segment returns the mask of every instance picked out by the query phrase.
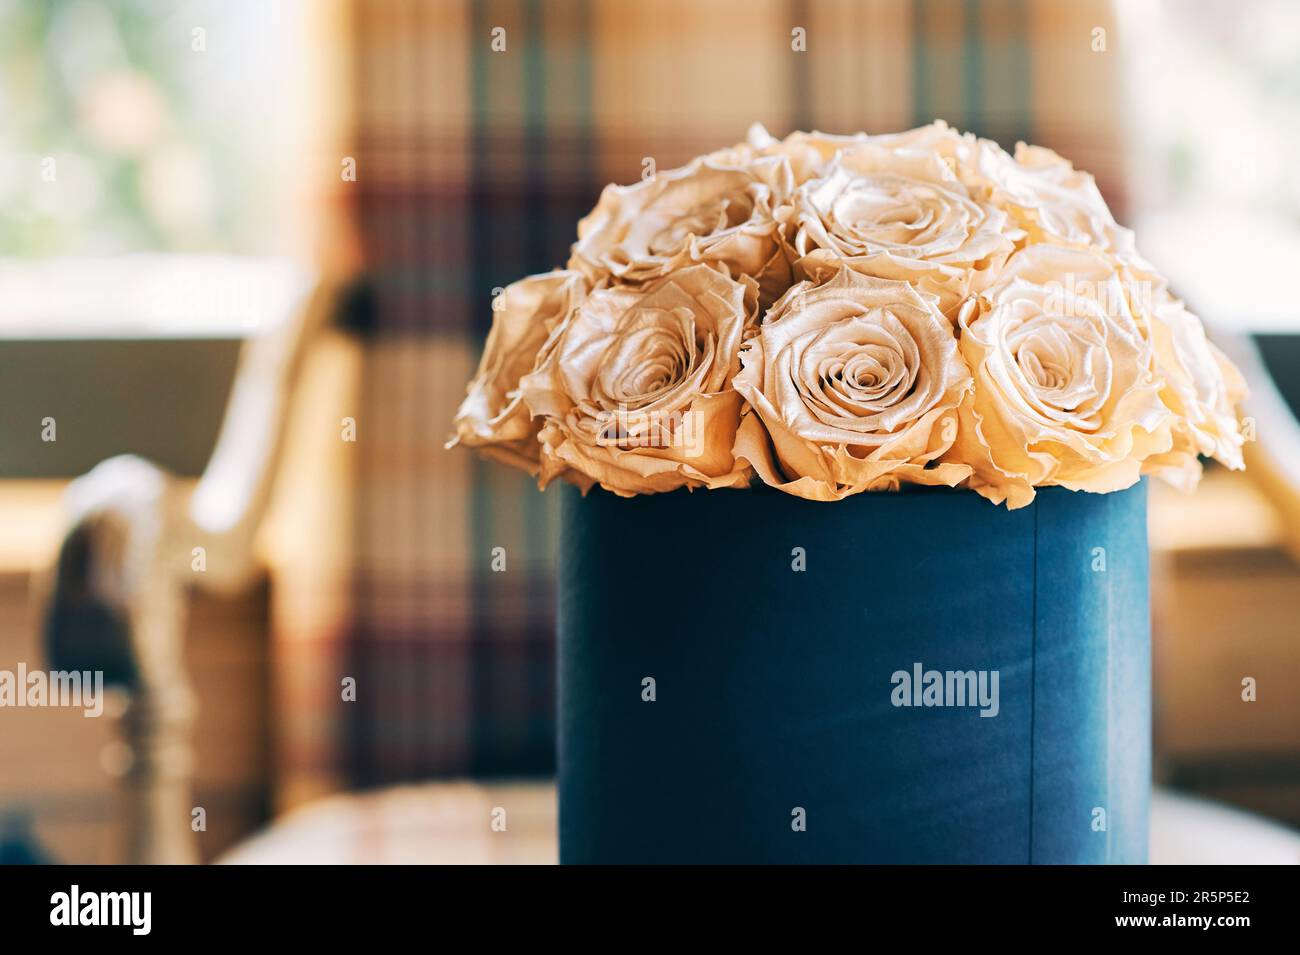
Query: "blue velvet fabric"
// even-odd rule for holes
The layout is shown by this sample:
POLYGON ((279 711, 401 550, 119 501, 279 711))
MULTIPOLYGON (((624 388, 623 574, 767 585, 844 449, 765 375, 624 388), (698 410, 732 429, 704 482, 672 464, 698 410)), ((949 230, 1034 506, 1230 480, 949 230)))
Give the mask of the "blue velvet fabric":
POLYGON ((1150 765, 1148 557, 1145 484, 1104 496, 1046 488, 1028 508, 1009 512, 968 492, 933 489, 863 494, 832 504, 809 502, 765 489, 651 495, 630 499, 565 489, 559 559, 559 799, 562 863, 1140 863, 1146 860, 1150 765), (959 691, 981 683, 985 705, 959 691), (994 671, 997 675, 997 714, 990 715, 994 671))

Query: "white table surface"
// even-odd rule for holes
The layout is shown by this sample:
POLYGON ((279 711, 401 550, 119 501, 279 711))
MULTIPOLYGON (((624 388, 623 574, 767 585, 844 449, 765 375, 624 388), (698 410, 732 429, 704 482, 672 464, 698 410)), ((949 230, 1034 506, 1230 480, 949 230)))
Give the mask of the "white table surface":
MULTIPOLYGON (((294 811, 217 861, 230 864, 345 864, 493 863, 552 864, 557 860, 555 788, 550 784, 482 785, 464 782, 399 787, 372 793, 334 796, 294 811), (506 831, 492 830, 493 810, 505 809, 506 831)), ((1150 860, 1154 864, 1300 864, 1300 834, 1263 819, 1228 807, 1158 789, 1152 800, 1150 860)))

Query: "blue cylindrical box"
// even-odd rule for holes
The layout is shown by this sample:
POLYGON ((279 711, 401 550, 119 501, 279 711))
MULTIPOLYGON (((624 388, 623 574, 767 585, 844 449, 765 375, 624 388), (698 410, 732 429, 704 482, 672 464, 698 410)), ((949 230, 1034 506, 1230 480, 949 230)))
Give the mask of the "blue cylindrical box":
POLYGON ((810 502, 766 489, 661 494, 624 499, 596 490, 585 497, 565 488, 559 561, 559 799, 562 863, 1140 863, 1146 860, 1150 770, 1150 684, 1145 483, 1105 496, 1045 488, 1027 508, 1008 512, 967 491, 927 488, 857 495, 836 503, 810 502))

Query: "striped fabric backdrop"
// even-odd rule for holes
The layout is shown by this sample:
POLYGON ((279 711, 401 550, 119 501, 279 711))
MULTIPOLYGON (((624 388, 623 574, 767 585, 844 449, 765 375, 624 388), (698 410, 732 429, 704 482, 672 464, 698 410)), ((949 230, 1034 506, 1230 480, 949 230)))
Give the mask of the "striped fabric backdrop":
POLYGON ((352 666, 361 688, 347 745, 350 777, 360 786, 433 776, 546 774, 554 767, 553 573, 557 496, 538 493, 527 477, 442 446, 489 324, 493 288, 563 263, 577 223, 607 181, 635 182, 648 155, 663 169, 740 138, 756 119, 780 136, 797 127, 836 132, 898 130, 940 117, 1011 146, 1021 138, 1052 146, 1097 174, 1105 193, 1116 199, 1122 170, 1118 149, 1119 43, 1112 9, 1098 0, 595 0, 358 0, 354 6, 359 230, 377 292, 377 326, 365 358, 352 666), (1096 27, 1108 30, 1107 53, 1092 52, 1096 27), (506 572, 490 569, 494 547, 506 548, 506 572), (794 28, 806 30, 807 52, 790 48, 794 28))

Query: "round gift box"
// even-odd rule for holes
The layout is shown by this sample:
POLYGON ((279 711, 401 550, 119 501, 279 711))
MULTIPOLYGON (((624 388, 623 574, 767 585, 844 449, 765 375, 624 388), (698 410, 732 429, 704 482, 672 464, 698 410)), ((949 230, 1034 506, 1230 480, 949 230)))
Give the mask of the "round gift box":
POLYGON ((562 863, 1138 863, 1146 861, 1150 768, 1150 690, 1146 482, 1104 496, 1044 488, 1030 506, 1010 512, 966 491, 929 488, 857 495, 836 503, 810 502, 767 489, 683 492, 629 498, 564 488, 559 566, 559 803, 562 863))

